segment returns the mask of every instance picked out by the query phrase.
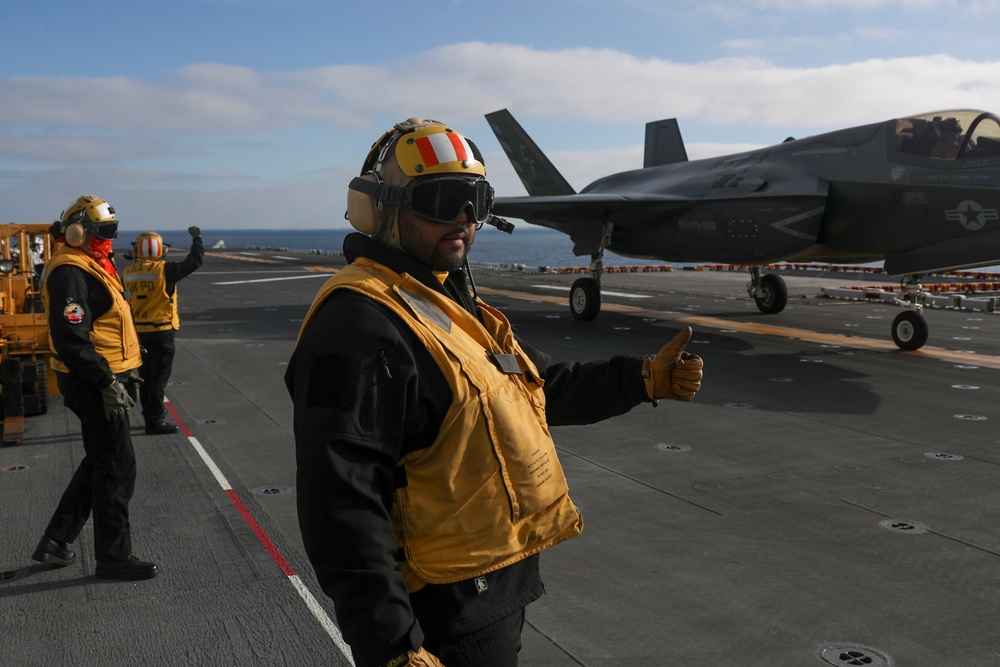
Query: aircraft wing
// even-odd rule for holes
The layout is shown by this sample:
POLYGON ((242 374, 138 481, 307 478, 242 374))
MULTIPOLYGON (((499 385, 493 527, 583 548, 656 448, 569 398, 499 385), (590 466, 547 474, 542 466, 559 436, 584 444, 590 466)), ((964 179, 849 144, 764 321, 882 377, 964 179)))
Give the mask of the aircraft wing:
POLYGON ((693 198, 670 194, 585 193, 574 195, 498 198, 493 209, 498 215, 513 217, 566 233, 574 242, 574 255, 592 255, 600 252, 606 223, 614 223, 609 249, 625 256, 648 257, 670 261, 712 260, 751 263, 792 256, 817 244, 827 201, 826 192, 807 192, 727 197, 693 198))
POLYGON ((579 223, 590 221, 598 223, 621 216, 630 217, 640 214, 655 217, 668 212, 676 212, 694 203, 690 198, 671 195, 639 195, 577 194, 573 195, 517 197, 497 197, 493 210, 498 214, 522 219, 534 224, 555 228, 559 225, 579 223))
POLYGON ((529 223, 557 230, 569 235, 574 244, 574 255, 594 254, 599 250, 605 222, 609 220, 623 225, 641 219, 661 218, 668 214, 679 212, 693 204, 692 200, 683 197, 667 195, 639 195, 633 196, 598 194, 567 195, 518 197, 501 197, 496 199, 493 210, 498 215, 523 219, 529 223))
POLYGON ((661 121, 647 127, 646 168, 605 176, 577 193, 505 108, 485 116, 529 195, 525 197, 497 197, 493 210, 497 215, 516 218, 568 234, 574 243, 573 253, 579 256, 598 253, 605 247, 626 256, 685 261, 693 257, 752 262, 793 255, 817 244, 828 193, 828 181, 797 165, 774 164, 764 177, 744 173, 746 167, 713 170, 689 164, 675 121, 661 121), (614 225, 610 243, 602 247, 608 222, 614 225))

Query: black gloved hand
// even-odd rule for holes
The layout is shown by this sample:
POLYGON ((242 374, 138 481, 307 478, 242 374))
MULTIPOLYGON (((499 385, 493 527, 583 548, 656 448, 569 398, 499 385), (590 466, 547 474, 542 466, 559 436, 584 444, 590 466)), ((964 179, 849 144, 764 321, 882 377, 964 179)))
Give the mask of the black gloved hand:
POLYGON ((144 380, 140 377, 138 372, 135 368, 127 372, 123 379, 129 396, 135 405, 139 403, 140 387, 144 380))
POLYGON ((115 380, 112 384, 101 390, 105 416, 110 422, 118 422, 123 420, 128 411, 135 403, 129 395, 123 383, 115 380))
POLYGON ((199 226, 189 226, 188 231, 192 238, 197 238, 201 236, 201 232, 199 226))

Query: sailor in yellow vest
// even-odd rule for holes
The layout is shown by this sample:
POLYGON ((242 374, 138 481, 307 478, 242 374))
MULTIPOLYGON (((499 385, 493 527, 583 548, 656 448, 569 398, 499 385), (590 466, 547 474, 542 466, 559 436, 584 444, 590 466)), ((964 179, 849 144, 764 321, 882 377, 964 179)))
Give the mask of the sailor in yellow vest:
POLYGON ((465 260, 478 228, 485 223, 507 225, 490 215, 493 197, 480 152, 468 138, 438 122, 412 119, 396 125, 376 142, 348 193, 348 219, 361 233, 347 235, 343 248, 350 265, 322 286, 305 319, 284 379, 294 403, 298 515, 304 545, 322 588, 334 601, 338 623, 358 667, 394 666, 505 667, 516 666, 525 606, 542 595, 538 553, 581 532, 583 520, 572 501, 548 426, 591 423, 624 413, 640 403, 666 398, 690 400, 700 388, 703 360, 682 350, 692 334, 687 327, 654 357, 619 357, 588 364, 556 363, 518 339, 504 315, 478 298, 465 260))
POLYGON ((118 224, 113 207, 101 198, 86 194, 71 204, 50 230, 58 246, 42 272, 42 298, 48 318, 50 343, 53 351, 52 364, 65 405, 80 418, 85 455, 67 487, 32 558, 60 567, 73 563, 76 554, 69 548, 92 513, 97 578, 138 580, 151 578, 157 574, 157 565, 133 557, 128 507, 134 492, 136 469, 128 412, 135 399, 136 369, 141 365, 139 345, 125 291, 112 258, 112 241, 116 237, 118 224))
POLYGON ((198 269, 203 264, 204 248, 200 228, 193 226, 187 229, 193 240, 188 255, 181 261, 165 261, 167 247, 158 233, 149 231, 139 235, 133 248, 134 262, 124 269, 123 282, 132 295, 131 307, 142 350, 142 365, 139 372, 143 381, 140 385, 140 402, 147 435, 177 433, 177 425, 167 421, 164 395, 172 370, 172 364, 175 353, 175 334, 179 327, 177 283, 198 269))

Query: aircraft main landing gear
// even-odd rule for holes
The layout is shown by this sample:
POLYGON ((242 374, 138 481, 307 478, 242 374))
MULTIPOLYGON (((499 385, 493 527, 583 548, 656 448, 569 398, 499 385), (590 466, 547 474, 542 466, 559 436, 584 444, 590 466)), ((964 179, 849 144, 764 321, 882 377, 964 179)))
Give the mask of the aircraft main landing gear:
POLYGON ((601 296, 600 279, 603 272, 603 255, 604 249, 610 242, 613 226, 611 222, 605 222, 599 249, 597 253, 591 255, 590 276, 576 280, 571 287, 569 303, 571 313, 574 318, 581 321, 591 321, 597 318, 601 308, 601 296))
POLYGON ((598 281, 589 277, 577 279, 572 285, 570 295, 570 310, 575 319, 583 321, 592 321, 598 316, 601 306, 601 291, 598 281))
POLYGON ((750 267, 751 281, 747 286, 747 292, 754 300, 761 313, 768 314, 775 314, 781 312, 787 304, 787 288, 783 279, 775 274, 762 274, 761 267, 756 265, 750 267))

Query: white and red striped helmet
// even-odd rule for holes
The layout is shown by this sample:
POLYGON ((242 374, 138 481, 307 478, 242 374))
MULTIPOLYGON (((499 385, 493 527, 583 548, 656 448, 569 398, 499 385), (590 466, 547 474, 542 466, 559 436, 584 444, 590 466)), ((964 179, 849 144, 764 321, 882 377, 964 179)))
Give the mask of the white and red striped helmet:
POLYGON ((160 235, 152 231, 148 231, 140 234, 137 239, 136 244, 136 256, 143 259, 161 259, 166 253, 166 247, 160 235))
POLYGON ((445 174, 455 174, 485 177, 486 173, 481 155, 472 142, 456 131, 436 121, 424 121, 420 119, 411 119, 405 123, 396 124, 397 130, 417 121, 416 129, 401 135, 396 141, 394 153, 398 167, 403 174, 410 178, 421 176, 445 174))
POLYGON ((475 178, 486 178, 483 156, 473 142, 452 128, 436 120, 411 118, 396 124, 373 144, 365 160, 359 177, 354 179, 349 186, 347 202, 347 218, 355 228, 364 233, 376 235, 392 243, 397 236, 398 204, 391 195, 420 177, 436 175, 460 175, 475 178), (390 193, 388 198, 381 193, 390 193))

